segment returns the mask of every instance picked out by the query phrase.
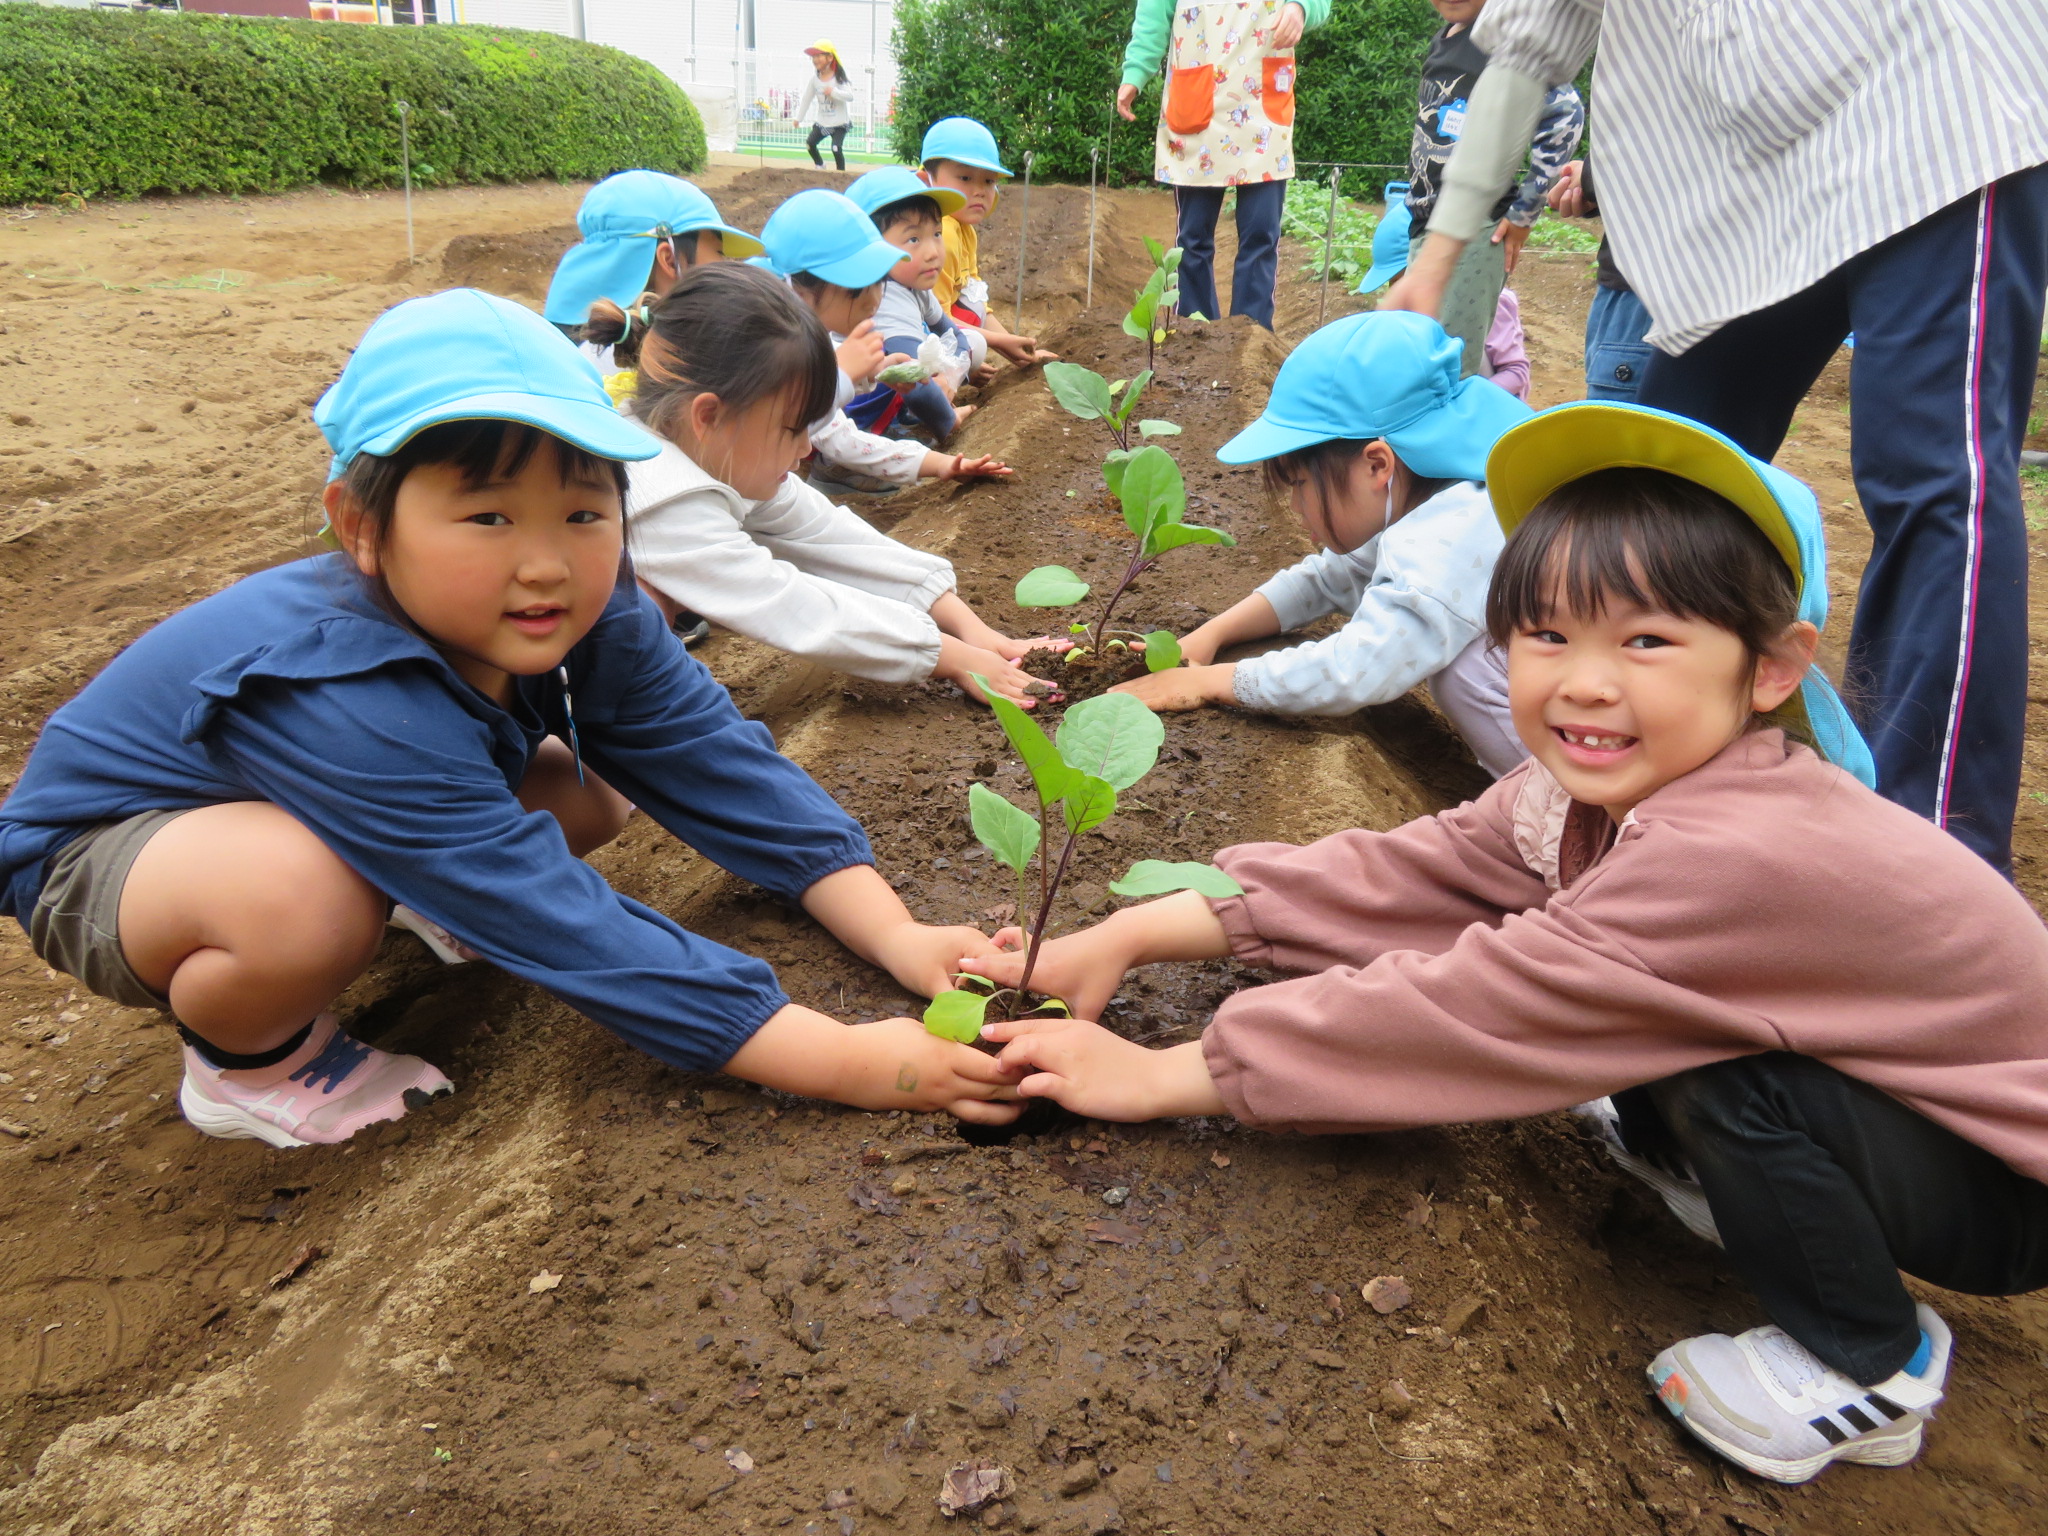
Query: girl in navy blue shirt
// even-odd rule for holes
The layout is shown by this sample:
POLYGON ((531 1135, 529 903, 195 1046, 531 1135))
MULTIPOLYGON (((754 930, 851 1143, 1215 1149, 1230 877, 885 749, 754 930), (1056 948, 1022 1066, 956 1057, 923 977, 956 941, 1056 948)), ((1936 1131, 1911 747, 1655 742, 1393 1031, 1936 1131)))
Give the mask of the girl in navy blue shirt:
MULTIPOLYGON (((173 1011, 185 1042, 181 1108, 201 1131, 288 1145, 341 1140, 451 1086, 424 1060, 380 1052, 343 1034, 328 1005, 375 955, 393 899, 428 929, 549 991, 662 1061, 870 1108, 942 1108, 982 1121, 1014 1114, 993 1059, 899 1019, 851 1028, 789 1001, 767 965, 698 937, 609 887, 579 856, 613 837, 634 805, 725 869, 802 906, 859 954, 929 994, 981 934, 917 925, 876 871, 864 834, 684 650, 633 583, 622 555, 623 460, 651 456, 656 442, 613 412, 594 369, 538 315, 470 289, 403 303, 377 321, 314 415, 336 453, 325 501, 341 550, 248 577, 145 634, 49 721, 0 817, 0 904, 28 928, 38 956, 119 1002, 173 1011)), ((825 332, 815 325, 779 348, 735 352, 727 399, 780 399, 798 424, 829 411, 837 373, 825 332)))

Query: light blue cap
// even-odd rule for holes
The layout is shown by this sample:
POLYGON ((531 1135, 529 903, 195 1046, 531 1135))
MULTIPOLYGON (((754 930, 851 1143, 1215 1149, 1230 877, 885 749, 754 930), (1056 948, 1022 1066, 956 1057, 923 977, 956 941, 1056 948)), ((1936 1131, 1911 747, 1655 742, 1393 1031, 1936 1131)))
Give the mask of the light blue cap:
POLYGON ((863 289, 881 280, 905 255, 903 250, 881 238, 869 216, 847 196, 827 189, 809 189, 786 200, 769 216, 762 233, 766 256, 756 262, 785 279, 803 271, 847 289, 863 289))
POLYGON ((1384 189, 1385 211, 1375 231, 1372 242, 1373 263, 1354 291, 1361 294, 1371 293, 1400 275, 1408 263, 1411 238, 1411 216, 1407 201, 1409 182, 1390 182, 1384 189))
POLYGON ((333 452, 328 479, 339 478, 359 454, 389 455, 425 428, 453 421, 500 420, 529 424, 607 460, 642 460, 658 454, 660 443, 616 411, 593 364, 551 324, 522 305, 473 289, 456 289, 400 303, 374 320, 338 379, 315 404, 313 418, 333 452))
POLYGON ((1381 310, 1347 316, 1304 338, 1281 366, 1262 415, 1218 450, 1218 460, 1232 464, 1252 463, 1335 439, 1385 440, 1412 473, 1429 479, 1484 480, 1487 456, 1499 436, 1531 416, 1530 408, 1490 381, 1477 376, 1460 380, 1462 346, 1432 318, 1412 312, 1381 310))
POLYGON ((903 166, 886 166, 867 172, 848 185, 846 195, 866 214, 871 215, 892 204, 914 197, 925 197, 936 203, 942 215, 956 214, 966 201, 965 195, 953 189, 935 187, 923 181, 915 171, 903 166))
POLYGON ((577 222, 583 241, 564 253, 551 282, 543 314, 550 321, 563 325, 583 324, 598 299, 608 299, 624 309, 645 290, 657 255, 654 242, 665 232, 680 238, 705 229, 720 233, 727 257, 737 259, 760 253, 761 241, 723 222, 709 197, 697 187, 677 177, 644 169, 616 173, 590 189, 578 211, 577 222))
POLYGON ((919 159, 922 165, 943 158, 1011 178, 1015 174, 1002 164, 998 147, 992 132, 979 121, 968 117, 956 116, 939 120, 929 127, 922 141, 919 159))

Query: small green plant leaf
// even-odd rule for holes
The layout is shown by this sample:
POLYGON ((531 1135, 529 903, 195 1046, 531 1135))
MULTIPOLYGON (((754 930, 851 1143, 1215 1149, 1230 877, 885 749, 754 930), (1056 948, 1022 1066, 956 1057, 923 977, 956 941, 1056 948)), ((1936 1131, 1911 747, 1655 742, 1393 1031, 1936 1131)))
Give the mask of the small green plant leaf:
POLYGON ((1039 849, 1041 839, 1038 819, 978 781, 969 786, 970 823, 977 839, 997 860, 1018 873, 1022 873, 1039 849))
POLYGON ((1130 381, 1126 379, 1113 381, 1108 385, 1109 393, 1113 398, 1126 388, 1130 381))
POLYGON ((1155 262, 1164 266, 1169 274, 1177 272, 1181 265, 1184 253, 1182 248, 1175 247, 1165 253, 1163 260, 1155 255, 1155 262))
POLYGON ((1232 877, 1212 864, 1197 862, 1171 862, 1147 859, 1136 862, 1123 878, 1110 884, 1109 891, 1120 896, 1152 896, 1193 889, 1206 897, 1217 899, 1243 894, 1243 889, 1232 877))
POLYGON ((1118 427, 1123 426, 1133 414, 1142 395, 1154 376, 1153 370, 1143 370, 1131 382, 1131 387, 1123 397, 1112 419, 1118 427))
POLYGON ((1183 658, 1182 650, 1177 638, 1171 631, 1157 630, 1144 635, 1146 649, 1144 655, 1148 672, 1157 672, 1179 667, 1183 658))
POLYGON ((1084 599, 1090 591, 1090 585, 1069 569, 1061 566, 1035 568, 1018 581, 1015 591, 1015 602, 1022 607, 1068 606, 1084 599))
POLYGON ((987 679, 978 674, 970 674, 982 691, 1006 736, 1031 773, 1036 789, 1047 805, 1057 802, 1075 787, 1082 776, 1062 760, 1052 741, 1038 724, 1014 703, 997 693, 987 679))
POLYGON ((1121 499, 1124 474, 1129 462, 1134 455, 1130 450, 1117 449, 1110 452, 1105 459, 1103 469, 1105 481, 1112 496, 1121 499))
POLYGON ((1160 307, 1167 310, 1177 310, 1181 290, 1176 286, 1170 286, 1161 294, 1160 307))
POLYGON ((1167 338, 1168 333, 1164 328, 1153 331, 1152 338, 1155 345, 1163 343, 1167 338))
POLYGON ((1041 1011, 1054 1010, 1068 1017, 1072 1017, 1072 1009, 1061 999, 1048 997, 1041 1000, 1035 1007, 1035 1011, 1041 1011))
POLYGON ((1069 624, 1068 634, 1076 635, 1088 633, 1090 626, 1085 622, 1077 622, 1069 624))
POLYGON ((1104 693, 1068 708, 1054 739, 1063 762, 1093 779, 1101 779, 1114 789, 1128 789, 1154 767, 1165 738, 1164 722, 1149 708, 1130 694, 1104 693))
POLYGON ((1149 332, 1151 316, 1146 316, 1143 320, 1137 319, 1135 310, 1124 317, 1121 327, 1124 333, 1136 339, 1145 339, 1149 332))
POLYGON ((1182 474, 1175 460, 1161 447, 1148 445, 1136 451, 1125 469, 1121 499, 1125 522, 1132 532, 1147 543, 1145 554, 1149 559, 1152 533, 1168 524, 1178 524, 1185 510, 1186 494, 1182 474))
POLYGON ((964 1044, 971 1044, 979 1039, 990 998, 984 994, 962 990, 947 990, 937 994, 923 1012, 923 1021, 928 1033, 964 1044))
POLYGON ((956 979, 963 981, 972 981, 988 988, 992 993, 997 990, 996 984, 992 979, 969 972, 957 973, 956 979))
MULTIPOLYGON (((1150 258, 1155 266, 1165 264, 1168 254, 1160 241, 1150 236, 1143 236, 1143 242, 1150 258)), ((1174 253, 1178 254, 1178 247, 1174 253)))
POLYGON ((1048 362, 1043 367, 1046 382, 1060 405, 1071 414, 1083 420, 1106 418, 1112 413, 1112 403, 1108 384, 1101 375, 1079 365, 1063 362, 1048 362))
POLYGON ((1167 436, 1180 435, 1183 429, 1179 424, 1159 419, 1142 419, 1137 424, 1138 431, 1145 437, 1167 436))
MULTIPOLYGON (((1104 823, 1116 810, 1117 790, 1109 783, 1092 775, 1082 774, 1078 787, 1066 796, 1062 803, 1063 815, 1069 831, 1076 834, 1085 833, 1104 823)), ((1129 698, 1129 695, 1106 695, 1101 697, 1129 698)))
POLYGON ((1143 552, 1145 558, 1152 558, 1173 548, 1194 544, 1234 546, 1236 542, 1233 536, 1221 530, 1178 523, 1157 526, 1146 539, 1143 552))

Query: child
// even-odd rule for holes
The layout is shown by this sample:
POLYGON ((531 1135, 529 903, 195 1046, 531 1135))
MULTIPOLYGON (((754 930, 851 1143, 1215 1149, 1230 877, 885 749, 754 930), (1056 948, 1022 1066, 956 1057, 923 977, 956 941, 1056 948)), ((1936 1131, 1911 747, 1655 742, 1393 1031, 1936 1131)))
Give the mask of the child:
MULTIPOLYGON (((1496 315, 1498 295, 1542 209, 1544 192, 1576 149, 1584 124, 1583 103, 1568 81, 1549 90, 1529 153, 1530 169, 1518 192, 1502 197, 1489 216, 1497 225, 1491 241, 1470 241, 1445 293, 1440 312, 1443 326, 1464 347, 1463 373, 1483 373, 1486 337, 1496 315)), ((1408 200, 1413 249, 1424 240, 1450 155, 1462 133, 1467 102, 1488 57, 1472 42, 1472 27, 1486 0, 1431 0, 1447 24, 1432 38, 1419 82, 1417 119, 1412 137, 1408 200)))
POLYGON ((1528 403, 1530 387, 1530 369, 1524 333, 1520 318, 1518 297, 1511 288, 1503 288, 1499 296, 1494 317, 1485 339, 1484 375, 1523 403, 1528 403))
MULTIPOLYGON (((874 321, 887 351, 915 357, 927 336, 942 337, 951 359, 942 374, 901 393, 901 410, 943 443, 975 411, 973 406, 954 408, 951 395, 984 358, 988 343, 982 331, 957 324, 940 306, 933 291, 943 264, 942 218, 965 204, 961 193, 928 185, 905 167, 887 167, 866 173, 848 186, 847 196, 871 217, 881 236, 906 254, 885 281, 874 321)), ((848 414, 870 432, 887 429, 897 414, 896 406, 872 393, 854 402, 848 414)))
POLYGON ((1032 679, 1016 662, 1033 644, 994 632, 958 597, 950 563, 885 536, 790 473, 809 450, 808 426, 832 410, 837 374, 824 326, 787 284, 748 264, 723 264, 688 273, 657 308, 641 356, 641 382, 630 408, 644 426, 664 440, 658 457, 632 467, 628 504, 636 572, 660 603, 685 605, 745 636, 848 673, 893 683, 947 677, 979 699, 974 673, 987 676, 1000 693, 1029 708, 1032 679))
MULTIPOLYGON (((850 199, 829 190, 813 189, 796 194, 774 210, 763 229, 766 268, 783 277, 820 318, 836 347, 855 331, 870 331, 884 278, 903 256, 897 247, 880 238, 869 218, 850 199)), ((899 441, 860 431, 840 408, 811 427, 810 436, 819 462, 810 483, 828 494, 841 486, 866 492, 892 492, 919 479, 1008 478, 1012 471, 992 458, 935 453, 912 441, 899 441)), ((872 379, 854 379, 856 388, 872 379)))
POLYGON ((1483 488, 1486 456, 1502 433, 1529 417, 1527 408, 1484 379, 1459 380, 1459 345, 1428 317, 1392 311, 1350 315, 1312 334, 1285 360, 1262 416, 1217 453, 1225 464, 1264 462, 1266 485, 1286 494, 1304 529, 1325 549, 1275 576, 1181 641, 1187 664, 1119 687, 1159 711, 1218 703, 1282 714, 1344 714, 1395 699, 1426 679, 1435 700, 1487 770, 1498 778, 1527 756, 1509 715, 1503 654, 1484 635, 1484 593, 1503 540, 1483 488), (1294 630, 1339 611, 1350 616, 1344 628, 1326 638, 1233 663, 1214 661, 1224 648, 1294 630))
MULTIPOLYGON (((1688 1339, 1658 1354, 1648 1370, 1662 1403, 1700 1440, 1759 1476, 1799 1483, 1835 1459, 1896 1466, 1918 1453, 1923 1420, 1943 1397, 1952 1341, 1939 1316, 1907 1293, 1898 1269, 1956 1291, 2007 1296, 2048 1284, 2048 937, 2025 900, 1958 840, 1870 791, 1870 753, 1811 664, 1828 601, 1818 506, 1807 488, 1708 429, 1648 408, 1582 402, 1549 411, 1502 437, 1489 462, 1488 487, 1510 536, 1488 599, 1491 633, 1507 645, 1515 716, 1535 760, 1470 804, 1389 832, 1347 831, 1308 846, 1248 845, 1218 856, 1246 894, 1213 903, 1187 894, 1128 909, 1041 952, 1043 984, 1094 1018, 1128 966, 1227 954, 1298 975, 1226 1000, 1201 1041, 1153 1053, 1086 1023, 994 1025, 1008 1063, 1038 1070, 1019 1087, 1104 1119, 1229 1112, 1256 1125, 1344 1132, 1526 1116, 1613 1094, 1628 1152, 1690 1167, 1733 1266, 1776 1325, 1688 1339)), ((1015 982, 1016 956, 977 974, 1015 982)))
MULTIPOLYGON (((546 319, 564 329, 585 325, 602 302, 621 312, 644 294, 663 295, 683 272, 700 263, 753 256, 763 248, 756 238, 724 223, 707 195, 686 180, 649 170, 630 170, 610 176, 592 188, 578 209, 577 222, 583 240, 566 251, 553 274, 544 309, 546 319)), ((584 350, 603 372, 614 368, 609 349, 584 340, 584 350)))
POLYGON ((846 168, 844 142, 851 124, 851 104, 854 93, 835 44, 824 38, 803 50, 814 67, 814 78, 807 80, 795 113, 796 121, 801 122, 815 102, 818 115, 805 144, 815 166, 824 166, 818 144, 829 135, 836 169, 843 172, 846 168))
POLYGON ((994 316, 978 262, 978 229, 994 209, 1000 184, 1013 174, 1002 165, 993 135, 981 122, 965 117, 948 117, 933 124, 926 132, 921 145, 922 179, 932 187, 959 192, 963 202, 942 218, 943 265, 933 292, 940 306, 959 324, 979 328, 992 348, 1020 367, 1057 359, 1057 354, 1039 349, 1035 338, 1012 333, 994 316))
POLYGON ((612 409, 591 366, 538 315, 471 289, 403 302, 376 321, 314 414, 334 453, 324 502, 342 549, 249 576, 144 634, 51 719, 0 814, 0 893, 44 962, 121 1004, 172 1011, 184 1044, 180 1109, 199 1131, 283 1147, 341 1140, 452 1088, 435 1066, 363 1044, 342 1033, 330 1003, 373 960, 393 898, 663 1061, 873 1108, 957 1108, 970 1118, 994 1115, 999 1071, 979 1053, 933 1042, 909 1019, 853 1028, 788 1001, 766 965, 691 934, 663 915, 615 893, 578 857, 614 837, 635 805, 708 857, 793 901, 909 988, 938 988, 966 930, 917 925, 875 871, 864 835, 677 644, 623 572, 622 463, 654 451, 646 436, 612 409))

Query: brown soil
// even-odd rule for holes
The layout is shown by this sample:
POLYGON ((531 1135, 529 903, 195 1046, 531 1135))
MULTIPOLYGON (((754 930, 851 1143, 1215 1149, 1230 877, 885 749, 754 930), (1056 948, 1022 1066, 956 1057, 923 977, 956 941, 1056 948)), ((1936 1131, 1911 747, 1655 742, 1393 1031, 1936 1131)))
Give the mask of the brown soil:
MULTIPOLYGON (((536 992, 489 970, 440 968, 400 937, 342 1005, 358 1032, 442 1062, 463 1087, 457 1098, 348 1147, 287 1153, 195 1137, 175 1114, 176 1044, 159 1018, 106 1005, 44 971, 9 924, 0 957, 0 1530, 28 1533, 539 1533, 936 1531, 942 1473, 972 1456, 1008 1467, 1015 1485, 995 1518, 1025 1530, 1274 1533, 2017 1532, 2041 1528, 2039 1387, 2048 1305, 1940 1296, 1959 1339, 1954 1396, 1911 1469, 1837 1468, 1802 1490, 1760 1485, 1695 1450, 1645 1398, 1642 1363, 1676 1336, 1758 1320, 1741 1287, 1562 1119, 1329 1141, 1260 1137, 1211 1120, 1123 1129, 1074 1123, 1003 1148, 967 1149, 936 1119, 865 1115, 665 1071, 536 992), (1361 1282, 1402 1275, 1415 1302, 1385 1317, 1360 1303, 1361 1282), (274 1288, 308 1244, 322 1255, 274 1288)), ((11 597, 0 649, 0 783, 11 782, 44 717, 157 617, 301 549, 326 458, 305 413, 375 312, 458 278, 537 298, 581 187, 422 193, 419 268, 405 268, 397 199, 339 194, 147 203, 0 223, 0 575, 11 597)), ((1106 905, 1106 884, 1136 857, 1199 858, 1225 843, 1394 824, 1473 792, 1484 780, 1415 697, 1344 721, 1276 721, 1216 711, 1173 717, 1161 765, 1080 858, 1070 917, 1106 905)), ((871 829, 882 868, 923 917, 996 922, 1014 896, 965 827, 964 787, 978 777, 1023 798, 993 722, 947 688, 860 684, 721 635, 705 654, 742 702, 871 829)), ((931 486, 887 504, 896 533, 955 560, 968 596, 998 625, 1042 626, 1007 601, 1019 571, 1058 562, 1098 581, 1119 557, 1098 503, 1100 445, 1028 376, 999 380, 960 446, 1020 465, 1017 483, 931 486)), ((1257 410, 1282 348, 1261 330, 1225 322, 1171 342, 1157 409, 1188 427, 1176 450, 1205 511, 1240 547, 1181 551, 1142 585, 1145 620, 1185 630, 1307 547, 1252 473, 1215 464, 1213 448, 1257 410)), ((625 892, 775 963, 797 999, 852 1019, 907 1011, 914 1002, 785 910, 639 823, 596 862, 625 892)), ((1094 313, 1082 317, 1084 191, 1038 189, 1026 321, 1071 359, 1127 371, 1132 358, 1109 310, 1143 274, 1140 234, 1171 231, 1163 195, 1109 194, 1094 313)), ((1865 546, 1848 482, 1840 366, 1817 387, 1784 462, 1820 488, 1835 537, 1841 625, 1865 546)), ((1588 263, 1532 258, 1518 278, 1542 404, 1576 395, 1588 263)), ((1241 974, 1218 964, 1165 968, 1130 985, 1109 1021, 1148 1040, 1188 1039, 1241 974)), ((2036 730, 2021 830, 2021 884, 2039 901, 2047 775, 2036 730)), ((721 178, 721 206, 744 225, 812 174, 751 171, 721 178)), ((988 240, 992 288, 1008 311, 1013 207, 988 240)), ((1290 266, 1282 338, 1313 324, 1318 295, 1290 266)))

